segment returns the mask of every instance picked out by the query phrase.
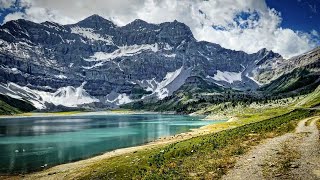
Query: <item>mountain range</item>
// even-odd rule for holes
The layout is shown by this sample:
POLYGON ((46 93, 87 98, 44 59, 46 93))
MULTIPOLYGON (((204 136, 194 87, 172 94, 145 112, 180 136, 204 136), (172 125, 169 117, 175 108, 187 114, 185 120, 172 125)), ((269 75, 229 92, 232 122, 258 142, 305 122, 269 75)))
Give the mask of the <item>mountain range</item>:
POLYGON ((309 92, 319 85, 320 48, 289 59, 284 59, 280 54, 264 49, 252 54, 226 49, 217 44, 196 40, 188 26, 177 21, 153 24, 138 19, 124 26, 117 26, 112 22, 97 15, 93 15, 75 24, 63 25, 51 22, 36 23, 21 19, 7 22, 0 27, 0 93, 8 97, 29 102, 36 108, 42 110, 61 108, 114 108, 124 104, 138 102, 157 102, 162 101, 168 97, 176 96, 178 92, 192 92, 191 84, 210 93, 231 91, 259 94, 292 94, 309 92))

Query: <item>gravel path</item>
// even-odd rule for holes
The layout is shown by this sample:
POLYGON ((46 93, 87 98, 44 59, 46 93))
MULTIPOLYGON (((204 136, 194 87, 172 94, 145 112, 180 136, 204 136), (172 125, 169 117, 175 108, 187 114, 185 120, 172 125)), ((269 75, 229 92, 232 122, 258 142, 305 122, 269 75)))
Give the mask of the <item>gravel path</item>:
POLYGON ((299 166, 299 168, 296 168, 292 169, 291 173, 292 175, 292 179, 310 179, 308 180, 315 179, 320 179, 320 146, 319 131, 316 126, 316 121, 320 119, 320 117, 312 119, 312 120, 309 126, 302 127, 296 132, 304 134, 300 140, 299 151, 301 155, 301 159, 300 157, 296 162, 299 166))
POLYGON ((239 158, 234 168, 229 171, 222 179, 227 180, 241 180, 286 179, 306 179, 311 180, 316 179, 320 180, 320 157, 319 132, 316 126, 316 121, 320 119, 320 117, 312 117, 300 121, 294 133, 290 133, 274 138, 266 140, 262 143, 254 148, 244 155, 239 158), (306 123, 311 121, 311 123, 306 123))

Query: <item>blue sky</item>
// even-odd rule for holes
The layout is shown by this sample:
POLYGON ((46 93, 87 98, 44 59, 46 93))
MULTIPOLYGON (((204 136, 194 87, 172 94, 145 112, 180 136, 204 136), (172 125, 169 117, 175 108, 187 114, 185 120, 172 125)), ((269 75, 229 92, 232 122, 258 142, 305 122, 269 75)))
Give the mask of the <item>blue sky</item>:
POLYGON ((283 19, 282 24, 281 26, 285 28, 290 28, 296 30, 303 31, 307 31, 316 30, 320 33, 320 0, 267 0, 267 4, 271 7, 276 9, 277 11, 281 12, 281 15, 283 19))
POLYGON ((297 55, 312 49, 320 45, 320 0, 204 0, 113 0, 95 0, 95 4, 88 0, 0 0, 0 23, 2 24, 7 21, 22 18, 36 22, 53 21, 62 24, 67 24, 74 23, 93 14, 98 14, 106 18, 111 20, 120 26, 129 23, 135 19, 141 19, 151 23, 158 23, 169 21, 177 20, 188 25, 192 31, 196 39, 203 40, 219 44, 225 48, 244 51, 248 53, 253 53, 263 48, 275 51, 287 58, 297 55))

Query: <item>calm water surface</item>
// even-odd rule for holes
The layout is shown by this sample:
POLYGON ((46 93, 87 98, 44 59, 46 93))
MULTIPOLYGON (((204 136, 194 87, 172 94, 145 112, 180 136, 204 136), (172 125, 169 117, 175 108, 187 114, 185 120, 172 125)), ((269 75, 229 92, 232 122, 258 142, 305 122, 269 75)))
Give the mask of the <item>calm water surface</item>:
POLYGON ((59 164, 70 162, 90 157, 108 151, 120 148, 139 145, 156 139, 162 137, 176 134, 188 131, 193 128, 197 128, 205 125, 224 122, 222 121, 201 121, 199 117, 195 117, 175 115, 162 115, 154 114, 132 115, 97 115, 92 114, 85 116, 38 117, 16 118, 6 118, 0 119, 0 173, 20 173, 38 170, 59 164))

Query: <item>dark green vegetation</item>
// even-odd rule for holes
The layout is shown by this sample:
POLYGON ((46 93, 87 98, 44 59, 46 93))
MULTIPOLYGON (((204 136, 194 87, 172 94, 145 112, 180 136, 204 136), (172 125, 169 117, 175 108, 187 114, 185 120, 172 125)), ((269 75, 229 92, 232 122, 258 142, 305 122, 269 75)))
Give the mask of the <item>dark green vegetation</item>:
POLYGON ((132 89, 131 94, 133 94, 135 95, 131 98, 135 99, 139 99, 143 97, 145 95, 151 94, 153 92, 147 91, 138 86, 136 87, 135 87, 132 89))
POLYGON ((231 89, 222 88, 222 87, 204 82, 200 77, 191 77, 187 79, 187 83, 180 87, 174 94, 159 101, 138 101, 121 106, 123 109, 142 110, 162 112, 165 111, 173 111, 178 113, 187 114, 195 112, 213 105, 217 105, 228 102, 232 106, 234 107, 238 105, 248 106, 254 102, 261 104, 267 104, 271 101, 275 101, 290 97, 294 97, 307 94, 313 92, 320 84, 320 75, 311 71, 310 69, 302 68, 294 70, 293 72, 284 75, 267 85, 262 87, 256 91, 239 91, 231 89))
POLYGON ((0 94, 0 115, 7 115, 16 114, 24 112, 29 112, 35 110, 35 107, 34 107, 28 102, 12 98, 8 96, 0 94))
POLYGON ((308 108, 319 108, 320 106, 320 85, 315 91, 311 93, 299 103, 300 106, 308 108))
MULTIPOLYGON (((137 110, 160 111, 173 111, 179 113, 191 113, 216 105, 228 103, 232 106, 242 105, 243 106, 247 106, 253 103, 253 102, 261 104, 267 104, 271 101, 280 100, 291 97, 295 97, 313 92, 320 84, 320 74, 319 69, 320 67, 319 54, 317 49, 310 54, 294 58, 291 63, 298 65, 293 69, 293 65, 287 64, 272 72, 267 71, 262 73, 264 76, 277 77, 276 79, 256 90, 244 90, 240 91, 224 87, 205 81, 200 77, 196 76, 192 76, 187 79, 184 85, 179 88, 172 96, 163 99, 159 101, 149 101, 147 100, 134 102, 123 106, 123 108, 137 110)), ((315 102, 319 102, 317 99, 315 102)))
POLYGON ((300 120, 320 113, 316 110, 302 109, 298 109, 289 113, 265 120, 259 122, 253 123, 207 135, 200 136, 187 140, 156 148, 128 154, 104 160, 83 169, 78 172, 82 179, 124 179, 128 178, 137 179, 199 179, 197 178, 212 179, 219 178, 228 171, 228 169, 232 168, 235 162, 235 157, 248 151, 251 145, 256 145, 261 140, 266 138, 280 135, 291 131, 293 131, 299 119, 300 120))
POLYGON ((234 106, 239 103, 248 105, 254 102, 268 102, 268 100, 272 100, 278 97, 263 97, 258 94, 254 92, 243 92, 230 89, 224 89, 216 85, 208 84, 201 79, 202 78, 192 77, 197 82, 187 83, 184 85, 171 96, 165 98, 156 102, 152 101, 151 102, 145 101, 139 101, 131 103, 121 106, 121 108, 128 109, 139 110, 143 109, 143 110, 160 112, 171 111, 184 114, 188 114, 210 106, 219 104, 227 102, 231 102, 234 106))
MULTIPOLYGON (((220 95, 225 94, 226 90, 217 85, 213 84, 209 84, 200 77, 192 76, 187 79, 185 84, 180 87, 172 96, 167 97, 162 100, 156 101, 139 101, 131 103, 121 106, 121 108, 127 109, 140 110, 155 111, 159 112, 168 111, 174 111, 178 113, 190 113, 195 111, 204 107, 213 101, 216 100, 217 103, 222 101, 223 97, 220 97, 220 95), (216 97, 214 99, 210 99, 212 96, 216 97), (209 93, 211 95, 206 95, 209 93)), ((231 91, 230 89, 226 91, 231 91)))
POLYGON ((269 84, 259 89, 262 91, 267 92, 271 92, 274 94, 284 94, 286 93, 298 95, 296 94, 304 94, 312 92, 320 83, 320 75, 307 68, 299 68, 297 69, 296 69, 290 73, 283 75, 279 78, 273 81, 269 84))

